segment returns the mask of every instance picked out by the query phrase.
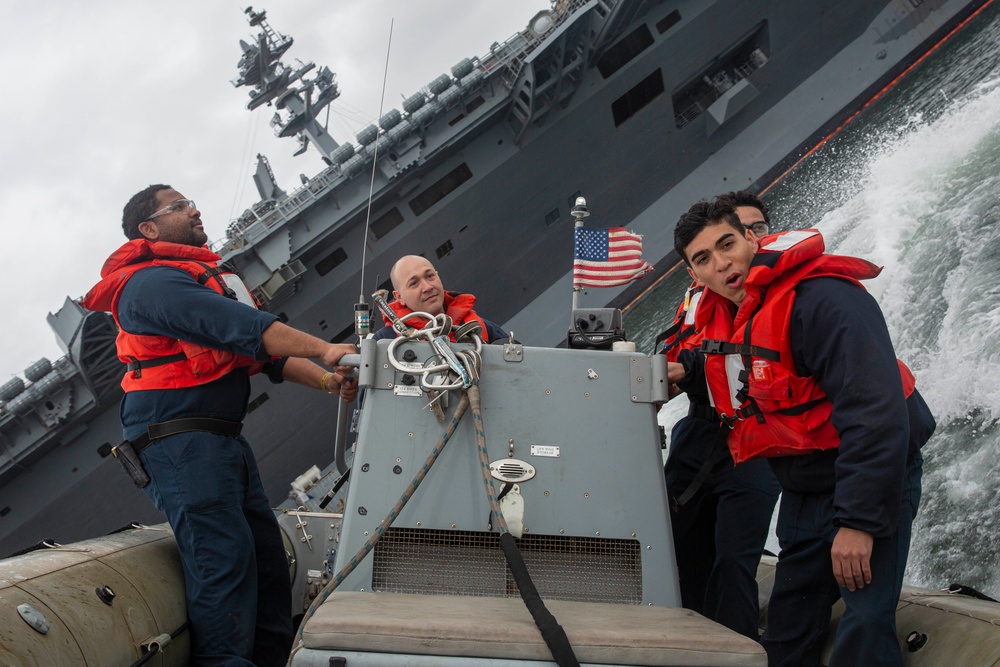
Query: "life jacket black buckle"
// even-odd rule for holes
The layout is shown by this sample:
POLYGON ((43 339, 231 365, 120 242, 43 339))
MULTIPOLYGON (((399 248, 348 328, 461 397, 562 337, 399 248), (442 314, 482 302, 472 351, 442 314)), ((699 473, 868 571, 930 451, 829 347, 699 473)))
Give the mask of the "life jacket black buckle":
POLYGON ((704 354, 724 354, 724 349, 725 341, 708 339, 702 339, 701 350, 704 354))
POLYGON ((743 421, 745 418, 743 414, 738 410, 731 416, 723 415, 720 417, 722 424, 731 430, 735 427, 736 422, 743 421))

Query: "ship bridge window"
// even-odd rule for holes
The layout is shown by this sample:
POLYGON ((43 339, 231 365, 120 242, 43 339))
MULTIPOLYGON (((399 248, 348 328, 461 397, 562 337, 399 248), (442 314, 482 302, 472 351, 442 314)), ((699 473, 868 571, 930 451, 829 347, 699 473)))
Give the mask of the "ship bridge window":
POLYGON ((678 88, 672 96, 676 128, 682 128, 704 113, 716 100, 748 76, 765 65, 769 61, 770 47, 767 31, 767 21, 760 24, 747 35, 722 52, 685 84, 678 88))
POLYGON ((1 509, 0 510, 0 517, 3 517, 10 513, 11 510, 9 506, 6 506, 1 509))
POLYGON ((648 27, 643 23, 630 33, 605 51, 596 65, 603 78, 607 79, 651 45, 654 41, 648 27))
POLYGON ((545 222, 547 226, 550 226, 557 221, 560 217, 560 212, 558 206, 545 215, 545 222))
POLYGON ((665 17, 655 24, 655 26, 659 34, 662 34, 681 21, 681 16, 678 10, 673 10, 665 17))
POLYGON ((376 240, 383 238, 392 230, 404 221, 404 217, 397 207, 394 207, 371 223, 370 228, 371 232, 376 240))
POLYGON ((414 214, 419 216, 435 204, 440 201, 464 183, 472 178, 472 173, 465 162, 454 169, 411 200, 409 205, 414 214))
POLYGON ((615 126, 620 126, 654 99, 665 91, 661 70, 658 69, 612 103, 612 110, 615 126))
POLYGON ((347 259, 347 255, 343 248, 339 247, 334 251, 318 262, 315 267, 320 276, 324 276, 335 268, 347 259))

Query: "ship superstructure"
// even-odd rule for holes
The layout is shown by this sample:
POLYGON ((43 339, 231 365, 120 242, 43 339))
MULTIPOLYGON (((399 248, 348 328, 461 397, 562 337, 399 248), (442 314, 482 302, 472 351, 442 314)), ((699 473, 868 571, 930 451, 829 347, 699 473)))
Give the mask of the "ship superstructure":
MULTIPOLYGON (((217 250, 237 268, 268 310, 296 327, 337 343, 353 339, 353 304, 359 295, 387 285, 390 265, 403 254, 423 254, 436 264, 448 288, 476 294, 478 312, 514 331, 525 344, 551 346, 565 339, 570 317, 573 205, 581 194, 589 200, 592 226, 625 226, 643 234, 646 258, 669 264, 673 221, 692 201, 725 190, 759 186, 871 97, 986 0, 740 2, 736 0, 557 0, 520 32, 477 57, 464 58, 348 141, 335 141, 318 118, 340 93, 333 71, 308 63, 290 67, 281 63, 293 40, 271 28, 264 12, 245 12, 258 37, 243 44, 236 85, 250 88, 248 108, 271 104, 275 133, 296 139, 298 153, 312 145, 329 166, 288 193, 279 186, 262 156, 254 177, 262 199, 232 223, 217 250)), ((158 521, 158 515, 106 457, 119 438, 117 381, 122 370, 113 353, 114 324, 106 314, 87 314, 69 299, 50 319, 67 356, 0 387, 0 553, 5 554, 47 537, 69 542, 133 521, 158 521)), ((288 482, 311 465, 328 461, 334 420, 328 397, 256 379, 244 431, 255 447, 266 489, 275 503, 286 495, 288 482)), ((622 292, 614 289, 584 295, 583 300, 602 307, 622 292)))

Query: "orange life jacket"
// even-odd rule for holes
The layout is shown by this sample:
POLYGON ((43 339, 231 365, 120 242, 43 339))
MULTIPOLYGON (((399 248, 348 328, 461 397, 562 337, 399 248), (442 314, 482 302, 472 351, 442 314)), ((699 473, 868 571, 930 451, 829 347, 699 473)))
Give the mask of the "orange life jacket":
POLYGON ((680 350, 687 349, 696 350, 700 348, 704 333, 696 326, 696 321, 707 321, 712 319, 712 315, 706 315, 704 311, 716 308, 729 308, 722 300, 709 298, 705 299, 705 288, 694 281, 685 292, 685 298, 679 303, 672 327, 661 333, 663 344, 663 352, 670 362, 677 362, 680 350))
POLYGON ((263 364, 253 358, 165 336, 131 334, 122 329, 118 317, 118 302, 124 285, 139 270, 153 266, 167 266, 185 270, 195 280, 221 294, 252 304, 250 294, 234 274, 218 265, 221 258, 206 247, 196 247, 166 242, 151 242, 145 238, 127 242, 110 256, 101 269, 102 280, 82 299, 82 305, 89 310, 111 312, 119 328, 116 344, 119 359, 130 366, 121 383, 126 392, 142 390, 182 388, 207 384, 239 368, 249 368, 251 373, 258 372, 263 364))
MULTIPOLYGON (((479 323, 482 329, 480 336, 484 342, 489 343, 487 326, 484 321, 473 309, 476 299, 474 295, 446 292, 444 300, 445 314, 451 318, 454 325, 458 326, 474 320, 479 323)), ((398 300, 394 300, 388 304, 396 314, 401 318, 414 312, 398 300)), ((406 321, 407 326, 419 329, 426 325, 429 320, 419 317, 414 317, 406 321)), ((391 326, 392 322, 382 313, 383 319, 386 325, 391 326)), ((450 337, 454 342, 454 331, 450 337)))
MULTIPOLYGON (((745 282, 746 296, 733 317, 732 307, 712 307, 713 302, 723 305, 727 300, 708 290, 699 306, 696 326, 703 333, 702 351, 706 353, 706 376, 713 405, 726 423, 732 426, 728 442, 735 463, 758 457, 794 455, 839 447, 840 438, 831 421, 832 404, 813 377, 797 375, 793 360, 789 331, 796 286, 803 280, 820 277, 837 277, 861 285, 860 280, 874 278, 882 269, 863 259, 824 253, 824 242, 818 230, 804 230, 763 237, 745 282)), ((913 392, 915 381, 909 369, 898 360, 905 396, 913 392)))

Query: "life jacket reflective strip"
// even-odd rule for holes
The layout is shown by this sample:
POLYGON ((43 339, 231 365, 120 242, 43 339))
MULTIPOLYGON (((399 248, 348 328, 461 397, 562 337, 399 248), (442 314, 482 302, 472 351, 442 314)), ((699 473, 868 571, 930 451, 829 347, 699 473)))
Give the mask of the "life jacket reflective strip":
MULTIPOLYGON (((445 314, 449 316, 456 327, 471 321, 478 322, 482 328, 481 337, 483 342, 490 343, 489 336, 485 321, 472 309, 476 299, 474 295, 446 292, 444 302, 445 314)), ((389 305, 397 315, 401 318, 414 312, 399 301, 394 299, 389 305)), ((425 326, 429 320, 419 317, 413 317, 406 321, 407 326, 419 329, 425 326)), ((393 324, 383 312, 382 317, 387 326, 393 324)), ((454 328, 450 336, 454 342, 454 328)))
MULTIPOLYGON (((812 451, 836 448, 841 440, 831 422, 832 404, 813 377, 796 375, 788 334, 796 286, 803 280, 820 277, 838 277, 862 286, 859 280, 876 277, 882 269, 862 259, 825 254, 822 236, 814 229, 763 237, 746 280, 746 295, 734 317, 731 310, 714 309, 697 322, 703 330, 702 350, 706 353, 706 375, 713 403, 725 422, 732 427, 728 442, 736 464, 752 458, 803 454, 812 451)), ((906 397, 912 393, 914 385, 913 374, 898 360, 906 397)), ((711 293, 714 300, 723 298, 711 293)))
POLYGON ((197 281, 218 293, 256 307, 251 294, 235 274, 218 265, 219 257, 207 249, 162 242, 154 243, 141 239, 128 242, 113 253, 102 269, 102 281, 95 286, 82 301, 83 306, 91 310, 110 311, 120 329, 116 342, 118 358, 129 366, 121 384, 126 392, 141 390, 181 388, 207 384, 239 368, 249 368, 252 373, 258 371, 263 364, 253 358, 169 337, 131 334, 122 329, 118 317, 118 301, 125 284, 139 270, 153 266, 168 266, 184 270, 197 281))

